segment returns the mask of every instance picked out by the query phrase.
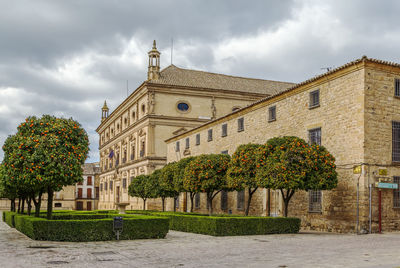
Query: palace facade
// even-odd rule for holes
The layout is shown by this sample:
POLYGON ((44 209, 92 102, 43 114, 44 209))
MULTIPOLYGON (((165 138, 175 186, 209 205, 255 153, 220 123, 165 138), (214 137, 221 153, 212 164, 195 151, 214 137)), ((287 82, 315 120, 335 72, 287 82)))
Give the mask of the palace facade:
MULTIPOLYGON (((337 188, 331 191, 297 191, 290 202, 289 215, 301 218, 303 228, 308 229, 342 232, 371 232, 400 230, 400 189, 386 189, 400 183, 400 65, 364 57, 294 86, 289 89, 255 102, 248 106, 175 136, 166 140, 167 144, 167 162, 177 161, 182 157, 213 153, 224 153, 233 154, 238 145, 249 143, 265 143, 268 139, 279 136, 298 136, 312 143, 322 144, 335 156, 339 181, 337 188)), ((278 191, 258 189, 253 198, 250 215, 282 215, 283 208, 282 199, 278 191)), ((214 211, 237 214, 242 214, 247 197, 245 192, 221 192, 214 200, 214 211)), ((195 211, 206 212, 206 197, 199 193, 195 202, 195 211)), ((183 193, 182 202, 191 202, 183 193)))
MULTIPOLYGON (((263 98, 277 94, 294 85, 291 83, 238 77, 185 69, 171 65, 160 71, 160 54, 154 41, 152 50, 148 54, 149 59, 147 79, 110 114, 106 102, 102 109, 102 119, 97 131, 99 135, 100 165, 100 188, 99 209, 114 209, 119 203, 129 203, 126 209, 142 209, 142 203, 139 199, 130 197, 128 193, 128 187, 132 177, 143 174, 150 174, 153 170, 163 167, 167 161, 167 148, 165 140, 171 137, 200 126, 215 119, 247 106, 263 98)), ((160 202, 151 200, 146 204, 149 209, 161 208, 160 202)))

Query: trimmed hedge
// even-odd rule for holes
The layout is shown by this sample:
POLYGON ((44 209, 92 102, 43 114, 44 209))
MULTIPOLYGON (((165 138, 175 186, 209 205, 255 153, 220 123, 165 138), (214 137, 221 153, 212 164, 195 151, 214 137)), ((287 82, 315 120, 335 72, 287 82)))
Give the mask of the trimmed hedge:
POLYGON ((159 238, 164 238, 169 230, 168 218, 163 217, 145 216, 144 215, 138 216, 131 215, 127 216, 119 214, 95 215, 72 215, 57 215, 56 218, 65 217, 84 217, 87 219, 62 220, 64 219, 51 220, 23 215, 15 215, 15 228, 29 237, 36 240, 63 241, 79 242, 115 240, 116 236, 113 230, 113 216, 123 216, 123 230, 120 234, 120 240, 159 238), (104 217, 99 220, 98 216, 104 217))
MULTIPOLYGON (((300 219, 296 218, 274 217, 250 217, 226 215, 218 215, 212 216, 190 213, 158 212, 152 211, 143 211, 146 215, 165 216, 170 219, 170 229, 172 230, 195 233, 217 236, 255 235, 273 234, 292 233, 298 233, 300 229, 300 219)), ((129 213, 140 213, 140 211, 129 211, 129 213)))
POLYGON ((10 227, 15 228, 15 218, 14 220, 15 215, 19 215, 15 212, 7 211, 3 211, 3 221, 7 223, 10 227))

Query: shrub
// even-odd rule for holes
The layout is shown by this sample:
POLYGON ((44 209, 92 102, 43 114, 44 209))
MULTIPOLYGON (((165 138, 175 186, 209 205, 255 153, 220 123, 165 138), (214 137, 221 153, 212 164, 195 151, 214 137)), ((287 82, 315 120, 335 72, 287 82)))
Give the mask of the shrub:
POLYGON ((15 215, 19 215, 15 212, 5 211, 3 213, 3 221, 7 223, 10 227, 15 228, 15 218, 14 220, 15 215))
POLYGON ((288 233, 295 233, 299 232, 300 226, 300 219, 296 218, 270 217, 249 217, 234 215, 227 215, 225 214, 209 216, 203 214, 189 213, 160 212, 152 211, 129 211, 129 213, 139 213, 143 212, 147 215, 165 216, 170 219, 170 229, 172 230, 195 233, 217 236, 253 235, 275 234, 288 233))
POLYGON ((115 240, 116 236, 113 230, 113 216, 123 216, 123 230, 120 236, 120 240, 155 238, 164 238, 168 231, 168 218, 163 217, 127 215, 113 214, 103 215, 77 215, 71 214, 70 216, 66 215, 58 215, 58 217, 83 218, 89 219, 82 219, 64 220, 66 219, 50 220, 30 216, 18 215, 15 217, 16 229, 33 239, 38 240, 63 241, 81 242, 86 241, 96 241, 115 240), (99 216, 104 218, 98 219, 99 216))

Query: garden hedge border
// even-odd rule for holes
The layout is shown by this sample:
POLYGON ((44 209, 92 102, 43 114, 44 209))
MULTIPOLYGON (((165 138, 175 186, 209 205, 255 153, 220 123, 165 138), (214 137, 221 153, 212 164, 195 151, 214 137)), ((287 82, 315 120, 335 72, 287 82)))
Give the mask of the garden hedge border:
POLYGON ((160 216, 164 216, 170 218, 170 229, 172 230, 218 236, 256 235, 293 233, 298 233, 300 229, 300 224, 301 222, 299 218, 273 217, 248 217, 233 215, 220 215, 210 216, 202 214, 177 212, 179 213, 169 212, 143 211, 136 210, 138 211, 127 211, 127 213, 160 216))
POLYGON ((141 215, 102 214, 87 213, 89 214, 77 213, 71 213, 70 215, 63 213, 53 216, 59 219, 49 220, 44 218, 18 214, 13 212, 4 212, 3 217, 10 226, 15 228, 29 237, 35 240, 62 241, 78 242, 99 241, 116 240, 116 236, 113 230, 113 217, 118 216, 123 216, 123 230, 119 237, 120 240, 159 238, 164 238, 168 232, 169 228, 169 219, 164 217, 141 215), (14 218, 14 227, 11 223, 14 218), (69 219, 60 219, 64 217, 69 219), (103 218, 99 219, 100 215, 103 218))

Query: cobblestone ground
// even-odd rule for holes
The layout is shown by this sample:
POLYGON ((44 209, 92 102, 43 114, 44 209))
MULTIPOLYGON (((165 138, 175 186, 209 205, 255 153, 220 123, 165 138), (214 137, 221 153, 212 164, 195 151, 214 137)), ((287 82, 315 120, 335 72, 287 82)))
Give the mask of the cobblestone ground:
POLYGON ((384 267, 400 267, 400 233, 363 235, 315 233, 302 233, 294 235, 275 235, 231 237, 215 237, 170 231, 166 239, 105 242, 77 243, 36 241, 30 239, 14 229, 8 227, 4 222, 0 222, 0 268, 11 267, 384 267))

